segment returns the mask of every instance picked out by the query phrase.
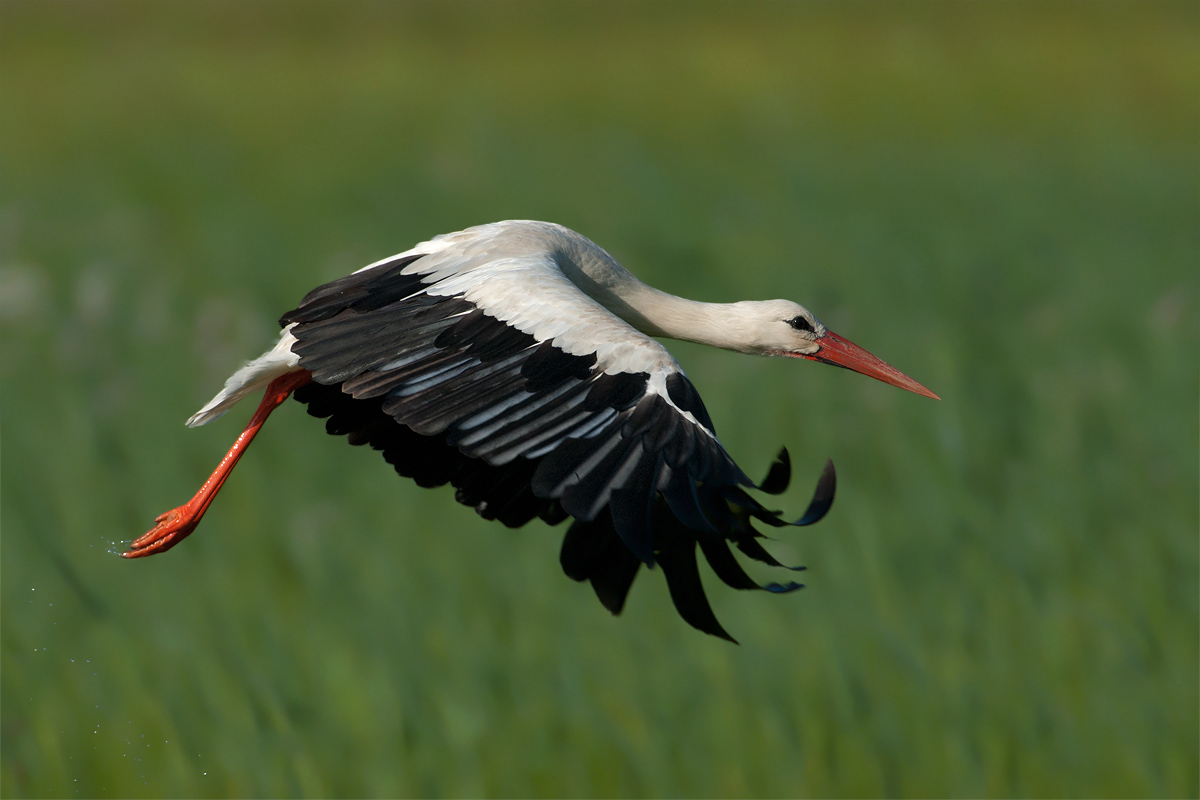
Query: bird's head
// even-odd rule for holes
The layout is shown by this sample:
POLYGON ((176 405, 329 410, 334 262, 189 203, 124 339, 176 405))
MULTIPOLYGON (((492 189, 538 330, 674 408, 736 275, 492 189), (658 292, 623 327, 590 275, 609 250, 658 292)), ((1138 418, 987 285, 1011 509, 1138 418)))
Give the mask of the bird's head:
POLYGON ((937 395, 919 383, 867 351, 828 329, 816 316, 799 304, 784 299, 753 303, 757 343, 762 354, 803 358, 846 368, 923 396, 940 399, 937 395))

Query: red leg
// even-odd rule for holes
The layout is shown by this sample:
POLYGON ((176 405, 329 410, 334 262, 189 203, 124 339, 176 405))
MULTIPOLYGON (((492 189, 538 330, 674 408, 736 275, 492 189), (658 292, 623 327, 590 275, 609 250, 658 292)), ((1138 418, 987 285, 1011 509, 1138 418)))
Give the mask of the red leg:
POLYGON ((272 381, 252 419, 212 474, 192 499, 185 504, 158 516, 152 529, 131 543, 131 549, 121 554, 124 558, 137 558, 166 551, 181 541, 194 531, 213 499, 248 446, 273 410, 286 400, 292 391, 310 382, 311 374, 307 369, 286 374, 272 381))

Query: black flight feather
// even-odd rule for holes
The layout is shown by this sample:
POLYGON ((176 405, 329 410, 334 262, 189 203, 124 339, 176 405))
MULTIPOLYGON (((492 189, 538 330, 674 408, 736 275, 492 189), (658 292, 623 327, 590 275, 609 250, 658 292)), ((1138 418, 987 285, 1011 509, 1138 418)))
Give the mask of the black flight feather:
POLYGON ((706 598, 697 565, 697 544, 719 579, 733 588, 786 592, 801 587, 796 583, 760 585, 749 577, 729 550, 728 541, 749 558, 782 567, 758 542, 752 519, 773 526, 812 524, 829 510, 837 483, 832 463, 827 464, 805 515, 790 524, 749 496, 747 488, 777 495, 787 489, 791 470, 787 449, 781 451, 760 486, 749 480, 714 438, 712 421, 697 391, 680 371, 666 375, 666 399, 650 389, 650 374, 599 371, 595 354, 575 355, 502 322, 461 297, 429 295, 425 276, 402 272, 422 255, 400 257, 315 289, 281 320, 298 340, 291 348, 314 379, 293 394, 315 416, 325 418, 328 432, 381 451, 398 473, 425 487, 453 485, 457 501, 512 528, 538 517, 553 525, 574 517, 564 536, 560 558, 565 573, 574 580, 589 581, 605 609, 619 614, 641 564, 660 565, 676 608, 689 625, 734 642, 717 620, 706 598))

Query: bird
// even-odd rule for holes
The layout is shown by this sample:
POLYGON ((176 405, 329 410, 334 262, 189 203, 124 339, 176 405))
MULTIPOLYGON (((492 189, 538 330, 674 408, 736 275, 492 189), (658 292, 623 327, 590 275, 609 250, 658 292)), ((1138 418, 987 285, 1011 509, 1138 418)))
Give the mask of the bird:
POLYGON ((456 500, 511 528, 538 518, 553 526, 570 519, 560 550, 561 569, 573 580, 589 583, 605 609, 619 615, 640 567, 662 569, 673 604, 684 621, 701 631, 736 643, 716 618, 700 581, 697 548, 723 584, 784 594, 802 587, 796 582, 758 584, 730 550, 773 567, 785 567, 768 552, 754 521, 772 528, 810 525, 825 516, 835 498, 836 472, 828 460, 805 513, 790 523, 749 493, 780 494, 790 482, 791 458, 784 447, 761 482, 753 482, 726 452, 697 390, 659 339, 691 341, 746 354, 800 358, 846 368, 925 397, 940 399, 931 390, 826 327, 809 309, 787 300, 704 303, 677 297, 644 284, 595 243, 563 225, 512 219, 443 234, 314 289, 280 319, 280 340, 269 350, 236 371, 217 395, 186 422, 190 428, 210 422, 250 395, 265 391, 256 412, 218 467, 190 501, 163 514, 121 556, 137 558, 165 552, 191 534, 270 413, 290 396, 307 405, 308 414, 325 419, 326 432, 378 450, 400 475, 423 487, 454 486, 456 500))

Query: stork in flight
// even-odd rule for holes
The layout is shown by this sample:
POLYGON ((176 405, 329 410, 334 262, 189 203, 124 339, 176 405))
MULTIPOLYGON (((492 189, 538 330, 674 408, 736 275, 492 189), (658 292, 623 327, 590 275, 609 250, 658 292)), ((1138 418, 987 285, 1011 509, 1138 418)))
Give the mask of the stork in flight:
POLYGON ((282 319, 278 344, 231 375, 222 391, 187 421, 190 427, 210 423, 246 396, 266 388, 252 421, 191 501, 162 515, 122 556, 132 559, 166 551, 191 533, 268 415, 292 393, 335 434, 379 450, 397 472, 426 488, 453 484, 456 500, 512 528, 538 517, 553 525, 573 517, 562 545, 560 563, 570 578, 590 581, 603 606, 618 615, 641 564, 662 567, 674 605, 685 621, 704 632, 733 641, 716 619, 704 594, 697 567, 696 545, 719 578, 733 588, 790 592, 800 583, 759 585, 749 577, 729 550, 730 542, 749 558, 782 567, 760 544, 752 519, 773 527, 811 524, 825 515, 833 501, 836 474, 828 461, 805 515, 790 524, 755 500, 746 489, 780 494, 790 481, 790 461, 784 448, 761 485, 750 480, 721 446, 704 404, 677 362, 655 337, 685 340, 750 354, 802 358, 841 366, 929 398, 938 397, 919 383, 826 328, 808 309, 786 300, 703 303, 672 296, 641 283, 598 245, 561 225, 531 221, 504 221, 443 235, 313 290, 282 319))

